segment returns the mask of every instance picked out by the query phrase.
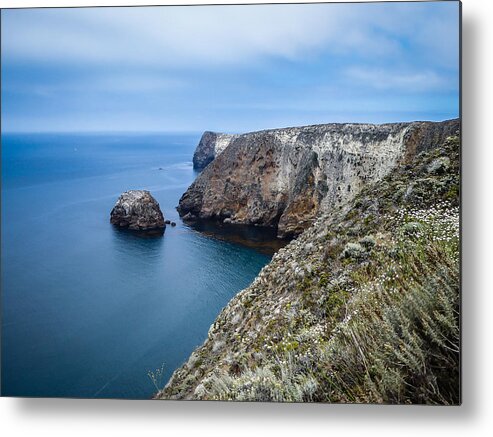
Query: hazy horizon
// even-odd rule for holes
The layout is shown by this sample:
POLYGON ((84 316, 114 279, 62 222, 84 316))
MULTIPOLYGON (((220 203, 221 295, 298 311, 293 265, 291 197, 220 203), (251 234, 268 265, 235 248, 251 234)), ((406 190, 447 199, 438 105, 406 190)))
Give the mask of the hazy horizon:
MULTIPOLYGON (((75 134, 101 134, 105 135, 118 134, 133 134, 137 135, 142 134, 201 134, 210 129, 206 129, 204 130, 184 130, 180 131, 166 130, 83 130, 79 131, 70 130, 33 131, 26 130, 8 131, 1 130, 1 134, 27 134, 25 135, 34 134, 68 134, 66 135, 75 134)), ((314 125, 327 124, 373 124, 377 125, 405 123, 422 122, 443 122, 459 118, 459 116, 448 119, 434 120, 420 120, 400 121, 377 123, 353 122, 331 122, 311 124, 270 127, 259 129, 259 131, 292 128, 314 125)), ((244 134, 256 131, 243 131, 245 132, 235 131, 212 131, 217 133, 238 134, 244 134)))

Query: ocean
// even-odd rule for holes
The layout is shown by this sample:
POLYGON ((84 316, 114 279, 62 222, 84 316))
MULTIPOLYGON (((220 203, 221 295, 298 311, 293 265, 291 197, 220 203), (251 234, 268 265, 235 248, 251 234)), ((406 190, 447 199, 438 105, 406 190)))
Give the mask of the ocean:
POLYGON ((263 245, 251 247, 243 243, 254 241, 256 235, 230 235, 230 230, 194 229, 182 223, 175 209, 180 197, 197 175, 190 161, 201 134, 2 134, 1 245, 2 363, 2 396, 150 399, 171 375, 206 338, 209 327, 221 310, 234 295, 249 284, 272 256, 263 245), (159 203, 166 218, 176 222, 176 227, 167 226, 164 236, 149 238, 116 229, 109 222, 109 214, 119 195, 129 189, 148 189, 159 203), (148 375, 149 370, 156 375, 153 382, 148 375))

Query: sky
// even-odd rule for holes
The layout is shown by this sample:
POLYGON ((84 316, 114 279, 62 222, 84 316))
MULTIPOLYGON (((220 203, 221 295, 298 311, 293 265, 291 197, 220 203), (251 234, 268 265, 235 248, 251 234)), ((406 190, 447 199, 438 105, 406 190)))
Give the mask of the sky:
POLYGON ((20 9, 1 10, 1 119, 3 132, 159 131, 178 132, 204 131, 241 132, 270 128, 334 122, 366 122, 377 123, 419 120, 441 120, 459 117, 459 2, 447 1, 414 3, 320 4, 174 7, 20 9))

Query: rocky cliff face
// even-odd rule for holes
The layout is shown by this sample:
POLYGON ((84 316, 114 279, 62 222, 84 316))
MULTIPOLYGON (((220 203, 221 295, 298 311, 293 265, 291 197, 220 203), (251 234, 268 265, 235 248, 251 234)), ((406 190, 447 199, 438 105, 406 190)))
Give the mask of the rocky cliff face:
MULTIPOLYGON (((439 144, 437 140, 458 126, 456 121, 438 124, 420 123, 409 125, 363 126, 335 125, 251 134, 236 140, 205 172, 189 195, 200 192, 197 214, 207 205, 217 205, 221 199, 202 200, 210 190, 236 186, 235 195, 244 196, 239 186, 220 181, 219 172, 224 171, 222 179, 241 178, 257 189, 255 202, 264 196, 277 205, 267 187, 274 189, 280 181, 292 187, 285 201, 296 193, 318 197, 332 206, 339 193, 354 193, 354 188, 337 189, 351 177, 363 186, 352 200, 337 208, 321 209, 312 226, 278 252, 250 286, 233 298, 211 326, 206 340, 174 374, 166 386, 156 397, 163 399, 206 399, 264 401, 290 401, 459 404, 459 229, 460 143, 456 135, 439 144), (263 184, 256 179, 260 173, 270 182, 263 184), (303 181, 312 183, 307 189, 301 185, 303 181), (225 160, 233 167, 230 174, 225 160), (379 175, 382 179, 370 184, 379 175)), ((273 214, 258 209, 259 217, 273 220, 273 214)), ((225 190, 220 192, 231 205, 234 200, 225 190)), ((249 199, 243 198, 238 205, 245 207, 249 199)))
POLYGON ((203 169, 219 155, 229 144, 236 136, 235 135, 231 135, 206 131, 202 136, 193 156, 193 167, 196 169, 203 169))
POLYGON ((148 191, 142 190, 131 190, 125 192, 120 196, 110 214, 110 223, 119 227, 134 230, 146 231, 166 228, 163 214, 158 203, 148 191))
POLYGON ((226 220, 232 223, 259 225, 277 228, 279 237, 286 237, 298 234, 311 225, 321 210, 329 211, 346 204, 367 184, 380 180, 400 164, 408 163, 418 154, 442 143, 445 138, 455 133, 459 127, 459 120, 441 122, 420 122, 377 125, 365 124, 331 124, 261 131, 235 136, 225 136, 205 132, 194 157, 194 162, 203 163, 212 161, 204 170, 181 198, 178 207, 179 214, 187 218, 226 220), (215 151, 223 148, 223 152, 219 154, 215 151))

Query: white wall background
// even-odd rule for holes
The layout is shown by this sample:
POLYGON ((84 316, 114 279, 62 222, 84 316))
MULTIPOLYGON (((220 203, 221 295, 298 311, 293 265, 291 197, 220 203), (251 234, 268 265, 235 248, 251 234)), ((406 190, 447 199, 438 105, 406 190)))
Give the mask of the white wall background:
MULTIPOLYGON (((493 435, 493 361, 492 356, 493 312, 493 289, 490 275, 493 268, 493 210, 492 197, 493 129, 492 88, 493 2, 489 0, 463 0, 463 313, 463 405, 459 407, 427 407, 259 404, 193 403, 130 401, 47 399, 0 399, 0 434, 9 437, 34 435, 82 437, 93 436, 177 435, 255 437, 264 435, 285 437, 296 436, 380 436, 474 436, 493 435)), ((231 3, 223 0, 177 0, 171 1, 141 0, 85 1, 25 0, 2 0, 1 7, 32 6, 124 5, 152 4, 231 3)), ((242 3, 254 3, 250 0, 241 0, 242 3)))

